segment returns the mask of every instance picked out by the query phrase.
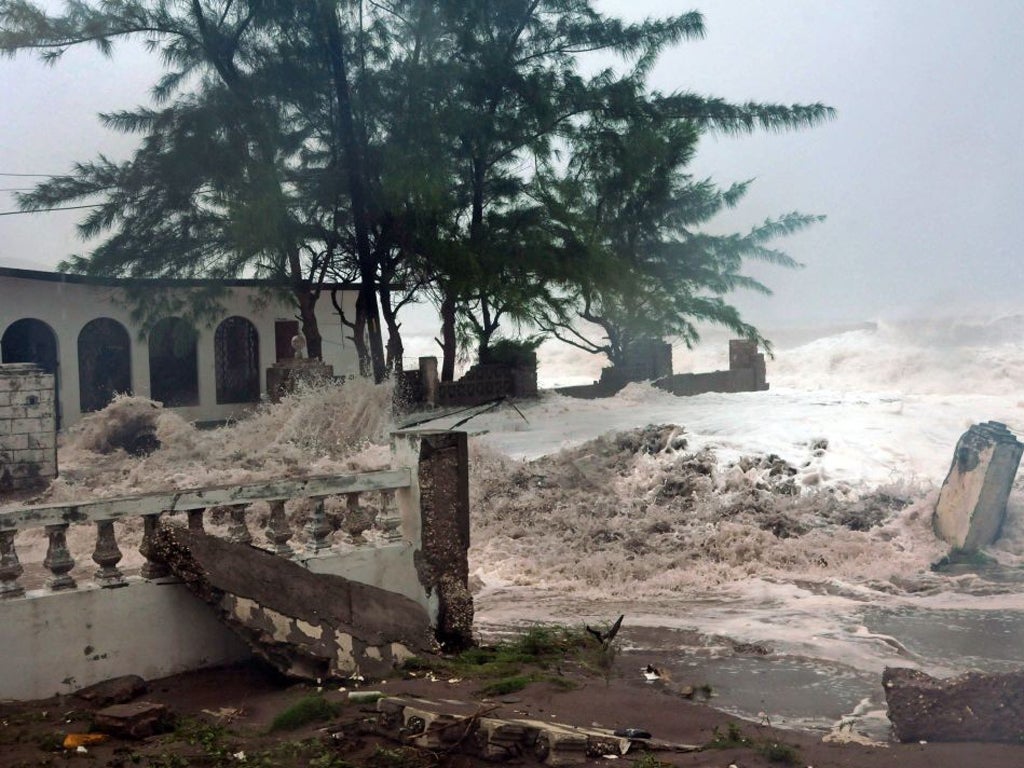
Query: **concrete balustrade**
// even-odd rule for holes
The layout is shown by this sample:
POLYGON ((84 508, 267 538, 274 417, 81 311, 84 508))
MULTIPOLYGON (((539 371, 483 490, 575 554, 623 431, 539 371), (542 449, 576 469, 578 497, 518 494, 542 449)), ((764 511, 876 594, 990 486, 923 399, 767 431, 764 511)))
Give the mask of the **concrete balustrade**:
MULTIPOLYGON (((422 540, 423 532, 437 529, 438 520, 456 520, 468 530, 468 502, 461 497, 438 504, 429 493, 421 498, 420 487, 465 487, 467 470, 464 433, 398 433, 393 440, 392 469, 347 475, 320 476, 223 487, 206 487, 117 498, 0 509, 0 699, 43 698, 124 673, 155 677, 245 659, 249 650, 156 559, 151 559, 154 536, 160 525, 178 525, 214 533, 230 541, 257 546, 301 565, 314 573, 333 574, 407 597, 423 606, 435 627, 446 597, 438 587, 447 566, 431 553, 438 547, 422 540), (47 548, 42 564, 48 577, 40 587, 38 562, 31 566, 35 579, 29 579, 18 553, 18 537, 33 529, 45 531, 47 548), (67 532, 88 527, 96 532, 91 552, 71 551, 67 532), (123 524, 141 519, 142 536, 135 552, 126 542, 123 524), (286 502, 305 499, 311 510, 299 521, 286 515, 286 502), (265 502, 263 536, 257 536, 253 503, 265 502), (458 460, 438 465, 436 453, 451 443, 458 460), (125 550, 140 567, 137 575, 124 571, 125 550), (341 521, 338 531, 330 519, 325 502, 330 499, 341 521), (427 574, 416 563, 424 558, 432 564, 427 574), (97 569, 82 573, 90 557, 97 569)), ((456 580, 465 583, 467 539, 450 558, 456 580)))

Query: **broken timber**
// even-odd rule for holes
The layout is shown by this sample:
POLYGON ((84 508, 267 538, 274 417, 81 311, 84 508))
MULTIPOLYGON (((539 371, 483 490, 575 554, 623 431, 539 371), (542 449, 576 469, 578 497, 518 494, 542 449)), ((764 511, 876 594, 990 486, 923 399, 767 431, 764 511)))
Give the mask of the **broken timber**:
POLYGON ((219 618, 248 644, 254 653, 287 675, 312 680, 358 675, 385 675, 404 659, 432 648, 430 620, 424 608, 407 597, 335 575, 313 573, 298 564, 249 545, 226 541, 207 534, 178 527, 164 526, 156 533, 153 557, 166 564, 190 591, 215 609, 219 618))

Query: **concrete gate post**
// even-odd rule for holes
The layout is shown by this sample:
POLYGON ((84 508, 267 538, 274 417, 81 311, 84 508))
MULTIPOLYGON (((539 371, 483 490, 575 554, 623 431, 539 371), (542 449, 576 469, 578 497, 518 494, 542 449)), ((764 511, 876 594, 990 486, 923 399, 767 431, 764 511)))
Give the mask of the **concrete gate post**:
POLYGON ((466 432, 449 431, 396 432, 393 447, 395 462, 413 468, 413 487, 396 495, 403 520, 403 534, 415 543, 414 560, 419 579, 432 603, 436 600, 436 635, 444 650, 457 650, 472 645, 473 602, 468 587, 468 551, 470 543, 468 444, 466 432))

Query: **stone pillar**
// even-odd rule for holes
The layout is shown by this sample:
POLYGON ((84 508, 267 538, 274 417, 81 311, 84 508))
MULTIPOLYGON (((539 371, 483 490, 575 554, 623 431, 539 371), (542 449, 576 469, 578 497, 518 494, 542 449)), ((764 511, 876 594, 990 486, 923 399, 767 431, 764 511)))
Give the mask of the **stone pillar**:
POLYGON ((57 476, 55 395, 55 380, 53 374, 46 374, 36 365, 30 363, 0 364, 0 493, 43 487, 57 476))
POLYGON ((403 535, 415 544, 414 558, 420 581, 429 597, 437 600, 436 637, 445 650, 457 650, 472 645, 473 602, 468 587, 468 552, 470 541, 468 464, 468 445, 466 432, 425 431, 397 433, 394 437, 395 463, 414 462, 414 488, 396 494, 403 520, 403 535), (415 514, 416 520, 408 519, 415 514))
POLYGON ((438 405, 439 391, 439 384, 438 365, 436 357, 419 357, 419 363, 420 377, 423 395, 423 403, 432 407, 438 405))
POLYGON ((1007 500, 1024 450, 1024 446, 1002 423, 990 421, 972 426, 958 441, 950 470, 943 484, 935 510, 932 524, 936 534, 955 548, 963 550, 975 550, 993 543, 998 537, 1005 517, 1007 500))

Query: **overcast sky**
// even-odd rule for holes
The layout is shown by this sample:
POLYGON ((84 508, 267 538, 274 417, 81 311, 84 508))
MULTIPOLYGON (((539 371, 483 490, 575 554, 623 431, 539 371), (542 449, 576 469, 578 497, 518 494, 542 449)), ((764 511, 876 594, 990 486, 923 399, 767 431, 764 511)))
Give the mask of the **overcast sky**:
MULTIPOLYGON (((839 110, 836 121, 807 131, 742 138, 712 137, 704 140, 693 170, 722 182, 757 179, 741 208, 715 224, 715 229, 744 228, 766 217, 793 210, 828 215, 828 222, 779 244, 807 267, 798 272, 760 268, 754 273, 775 289, 775 297, 736 296, 750 321, 771 328, 955 312, 1023 310, 1020 232, 1024 209, 1024 104, 1019 92, 1024 78, 1024 4, 1017 0, 921 1, 734 0, 688 4, 671 0, 603 0, 604 9, 626 16, 662 15, 695 8, 705 14, 707 39, 684 43, 664 56, 651 84, 662 91, 690 90, 732 99, 787 103, 825 102, 839 110)), ((67 171, 71 163, 103 152, 120 159, 127 156, 131 143, 100 128, 95 113, 141 104, 159 69, 154 59, 123 45, 109 61, 92 51, 70 51, 55 68, 26 56, 0 62, 0 174, 53 174, 67 171)), ((83 246, 74 237, 75 212, 0 217, 0 265, 48 269, 83 246)), ((15 209, 9 189, 30 186, 32 178, 0 175, 0 212, 15 209)))

